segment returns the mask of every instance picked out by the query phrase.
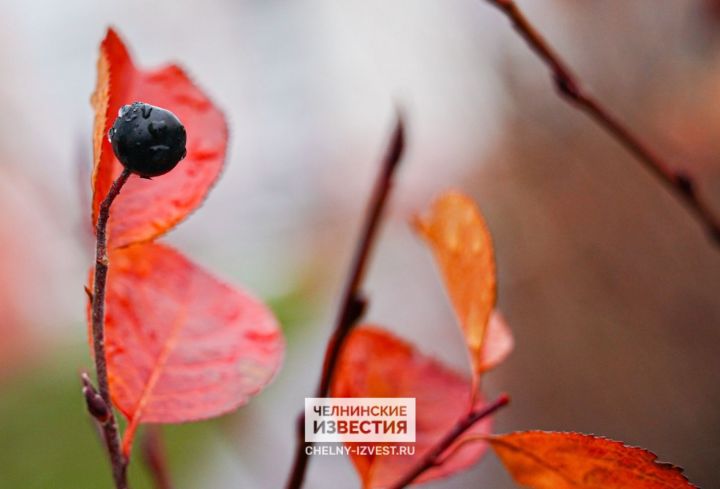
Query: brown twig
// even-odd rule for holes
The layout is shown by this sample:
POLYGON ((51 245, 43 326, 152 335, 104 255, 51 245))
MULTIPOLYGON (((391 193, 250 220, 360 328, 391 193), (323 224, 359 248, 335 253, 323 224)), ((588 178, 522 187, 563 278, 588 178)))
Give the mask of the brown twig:
POLYGON ((110 398, 104 340, 104 316, 105 296, 108 268, 107 245, 107 225, 110 207, 131 174, 129 170, 125 169, 113 183, 107 195, 100 206, 96 228, 96 255, 94 279, 94 290, 92 294, 92 328, 94 357, 98 388, 97 393, 88 380, 83 379, 85 384, 83 389, 90 412, 102 427, 111 465, 116 489, 127 489, 127 466, 128 462, 121 452, 117 422, 113 412, 110 398))
POLYGON ((509 19, 519 34, 551 71, 557 91, 566 100, 585 112, 609 133, 632 154, 672 192, 678 197, 705 227, 716 244, 720 245, 720 221, 707 204, 698 194, 695 182, 687 173, 672 166, 656 152, 642 141, 637 135, 591 95, 584 90, 578 78, 538 31, 530 22, 513 0, 485 0, 504 13, 509 19))
MULTIPOLYGON (((393 183, 393 177, 404 149, 404 128, 402 118, 399 117, 382 164, 381 170, 373 188, 359 241, 357 243, 353 260, 349 270, 331 339, 328 343, 320 381, 314 397, 326 397, 339 356, 341 348, 349 332, 363 314, 367 302, 360 292, 360 286, 364 276, 369 256, 376 234, 381 215, 393 183)), ((302 486, 309 458, 305 449, 307 445, 304 440, 304 416, 300 414, 297 424, 297 446, 294 461, 287 484, 287 489, 298 489, 302 486)))
POLYGON ((396 483, 389 488, 391 489, 400 489, 409 485, 423 473, 439 463, 444 452, 466 431, 479 421, 488 416, 509 403, 510 399, 508 395, 502 394, 498 399, 479 410, 473 410, 460 420, 456 424, 434 447, 425 454, 415 467, 414 467, 396 483))
POLYGON ((141 448, 144 461, 147 466, 156 489, 172 489, 172 485, 166 459, 160 426, 152 425, 146 425, 141 448))

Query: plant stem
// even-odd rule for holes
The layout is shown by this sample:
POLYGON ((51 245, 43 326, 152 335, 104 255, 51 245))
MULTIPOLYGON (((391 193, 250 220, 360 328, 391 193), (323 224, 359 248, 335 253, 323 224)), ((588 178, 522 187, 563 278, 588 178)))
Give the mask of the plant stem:
POLYGON ((96 257, 94 279, 94 289, 92 297, 92 328, 94 357, 99 395, 107 409, 106 419, 96 418, 102 427, 111 464, 116 489, 127 489, 127 466, 128 462, 121 452, 117 422, 112 407, 109 391, 104 339, 104 317, 105 295, 108 270, 107 241, 107 227, 110 207, 131 174, 129 170, 123 169, 122 173, 113 183, 107 195, 100 205, 96 229, 96 257))
POLYGON ((145 429, 142 446, 142 451, 143 457, 151 475, 155 489, 172 489, 172 485, 165 455, 164 446, 162 439, 162 433, 159 426, 153 425, 148 425, 145 429))
MULTIPOLYGON (((347 277, 340 305, 335 320, 333 332, 327 348, 320 380, 314 397, 326 397, 343 343, 353 327, 363 314, 367 302, 359 290, 366 270, 368 259, 376 234, 381 215, 393 183, 393 177, 404 150, 404 128, 402 118, 399 117, 384 158, 380 172, 372 190, 364 223, 347 277)), ((304 448, 312 444, 304 442, 304 415, 300 414, 297 424, 297 446, 294 461, 287 484, 287 489, 298 489, 302 486, 309 458, 304 448)))
POLYGON ((435 446, 424 455, 417 465, 413 468, 397 482, 389 488, 392 489, 400 489, 409 485, 423 473, 437 464, 443 454, 463 433, 472 427, 475 423, 492 414, 500 408, 508 404, 510 400, 509 395, 503 394, 498 399, 479 410, 473 410, 460 420, 456 424, 435 446))
POLYGON ((557 91, 566 100, 586 113, 593 119, 631 153, 672 192, 678 197, 705 227, 716 245, 720 245, 720 221, 707 204, 697 193, 695 182, 688 174, 673 167, 651 148, 644 143, 637 135, 599 102, 583 89, 578 78, 531 23, 513 0, 485 0, 504 13, 512 23, 519 35, 524 39, 531 49, 546 65, 551 71, 557 91))

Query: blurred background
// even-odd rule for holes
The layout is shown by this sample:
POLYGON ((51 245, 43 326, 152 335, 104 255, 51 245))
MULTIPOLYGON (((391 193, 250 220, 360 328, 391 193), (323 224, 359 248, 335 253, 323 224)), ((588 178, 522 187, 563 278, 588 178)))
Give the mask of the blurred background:
MULTIPOLYGON (((288 343, 287 361, 275 382, 239 412, 214 421, 165 428, 171 469, 178 488, 278 488, 284 482, 294 446, 293 421, 316 384, 326 339, 362 213, 398 104, 407 116, 409 145, 367 280, 368 320, 385 326, 459 369, 466 369, 464 347, 429 253, 406 222, 444 188, 457 187, 478 199, 495 237, 500 281, 499 306, 516 334, 516 352, 485 381, 488 395, 509 391, 514 403, 496 417, 496 432, 526 429, 568 430, 599 434, 653 450, 662 459, 685 467, 689 479, 704 488, 720 487, 720 254, 686 210, 610 137, 555 95, 545 69, 513 32, 504 17, 480 0, 314 0, 98 1, 0 0, 0 321, 0 488, 110 488, 109 471, 84 409, 77 372, 91 366, 86 340, 84 284, 94 244, 89 227, 90 107, 98 45, 108 25, 115 25, 143 67, 178 60, 226 111, 233 132, 226 170, 204 206, 166 239, 227 280, 249 286, 272 304, 284 325, 288 343)), ((518 2, 585 81, 591 91, 657 149, 697 178, 703 194, 720 213, 720 2, 705 0, 527 0, 518 2)), ((358 480, 348 460, 341 457, 314 457, 306 488, 358 487, 358 480)), ((472 469, 427 488, 515 487, 492 454, 472 469)), ((136 460, 131 470, 135 488, 148 488, 144 466, 136 460)))

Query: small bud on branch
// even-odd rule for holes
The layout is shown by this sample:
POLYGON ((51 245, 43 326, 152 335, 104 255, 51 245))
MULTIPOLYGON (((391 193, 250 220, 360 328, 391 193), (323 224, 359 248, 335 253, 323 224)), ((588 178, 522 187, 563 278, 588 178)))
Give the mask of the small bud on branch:
POLYGON ((83 385, 82 391, 85 398, 87 407, 90 414, 102 425, 108 422, 110 418, 110 411, 107 405, 98 393, 92 384, 90 379, 87 373, 83 372, 81 378, 83 385))

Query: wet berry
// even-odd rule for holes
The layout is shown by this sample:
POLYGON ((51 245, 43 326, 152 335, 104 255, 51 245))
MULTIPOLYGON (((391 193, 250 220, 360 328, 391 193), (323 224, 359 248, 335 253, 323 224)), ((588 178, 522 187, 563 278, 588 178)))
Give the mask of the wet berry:
POLYGON ((179 119, 171 112, 162 108, 139 102, 123 106, 120 110, 118 116, 109 132, 108 137, 116 156, 124 166, 134 173, 146 178, 158 176, 166 173, 173 169, 186 155, 186 131, 179 119))

